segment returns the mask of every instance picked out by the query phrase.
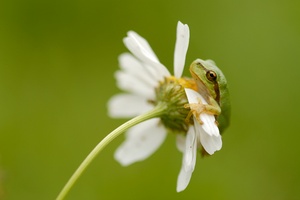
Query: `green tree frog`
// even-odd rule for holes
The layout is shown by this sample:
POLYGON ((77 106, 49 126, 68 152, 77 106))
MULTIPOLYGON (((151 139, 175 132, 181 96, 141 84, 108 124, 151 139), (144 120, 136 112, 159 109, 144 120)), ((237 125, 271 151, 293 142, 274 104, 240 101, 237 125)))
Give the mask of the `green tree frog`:
MULTIPOLYGON (((227 82, 225 77, 221 70, 220 70, 212 60, 205 60, 197 59, 190 65, 190 72, 196 84, 197 91, 201 94, 208 104, 202 104, 201 100, 198 104, 191 104, 187 105, 191 110, 193 112, 197 112, 197 114, 204 113, 211 114, 215 116, 220 132, 221 134, 227 126, 228 127, 230 120, 230 103, 229 94, 227 86, 227 82)), ((201 123, 202 123, 200 119, 196 119, 201 123)))

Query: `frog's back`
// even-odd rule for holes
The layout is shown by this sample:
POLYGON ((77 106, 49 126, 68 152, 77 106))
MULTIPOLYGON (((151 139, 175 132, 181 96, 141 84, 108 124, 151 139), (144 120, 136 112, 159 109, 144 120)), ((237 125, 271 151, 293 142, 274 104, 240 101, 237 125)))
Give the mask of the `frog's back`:
POLYGON ((229 126, 230 122, 231 106, 230 101, 230 97, 229 92, 227 86, 227 84, 225 84, 222 89, 221 87, 220 101, 221 113, 217 118, 217 120, 219 124, 219 128, 221 133, 229 126))

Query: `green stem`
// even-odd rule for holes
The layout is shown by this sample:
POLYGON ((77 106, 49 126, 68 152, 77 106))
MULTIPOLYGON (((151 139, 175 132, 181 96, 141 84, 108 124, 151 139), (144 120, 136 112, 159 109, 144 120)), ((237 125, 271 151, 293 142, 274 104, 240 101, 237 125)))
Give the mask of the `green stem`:
POLYGON ((157 105, 154 109, 146 113, 136 117, 126 122, 107 135, 104 139, 100 141, 97 145, 89 154, 80 165, 70 178, 61 191, 57 197, 56 200, 63 200, 77 180, 79 178, 89 165, 100 152, 112 141, 118 136, 133 126, 138 124, 149 119, 161 116, 165 111, 166 109, 167 108, 163 105, 157 105))

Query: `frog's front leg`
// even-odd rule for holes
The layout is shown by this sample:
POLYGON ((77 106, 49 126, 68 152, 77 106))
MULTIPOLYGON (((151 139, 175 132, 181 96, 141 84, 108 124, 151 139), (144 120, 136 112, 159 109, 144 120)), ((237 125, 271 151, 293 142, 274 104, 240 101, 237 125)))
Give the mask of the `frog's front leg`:
POLYGON ((203 103, 199 97, 198 99, 198 103, 193 103, 183 105, 185 106, 183 107, 191 109, 187 117, 186 118, 186 122, 189 122, 191 116, 193 115, 195 116, 197 121, 202 125, 203 123, 201 119, 200 118, 200 114, 204 113, 212 115, 220 115, 221 113, 221 109, 217 102, 212 98, 208 99, 210 100, 210 104, 203 104, 203 103))

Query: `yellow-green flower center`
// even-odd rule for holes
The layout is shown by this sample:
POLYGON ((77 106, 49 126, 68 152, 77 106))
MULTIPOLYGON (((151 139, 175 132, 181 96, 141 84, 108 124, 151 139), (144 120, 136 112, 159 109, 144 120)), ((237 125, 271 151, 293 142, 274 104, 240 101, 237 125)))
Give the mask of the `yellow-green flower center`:
POLYGON ((152 103, 156 105, 159 103, 164 103, 167 107, 165 114, 161 116, 161 120, 164 125, 169 129, 174 132, 182 132, 186 134, 188 127, 189 120, 187 123, 186 119, 190 111, 190 109, 184 107, 185 104, 188 104, 188 102, 184 88, 194 88, 196 83, 191 79, 181 78, 179 79, 175 77, 171 76, 164 79, 164 81, 161 81, 159 85, 155 90, 156 94, 156 101, 152 103))

